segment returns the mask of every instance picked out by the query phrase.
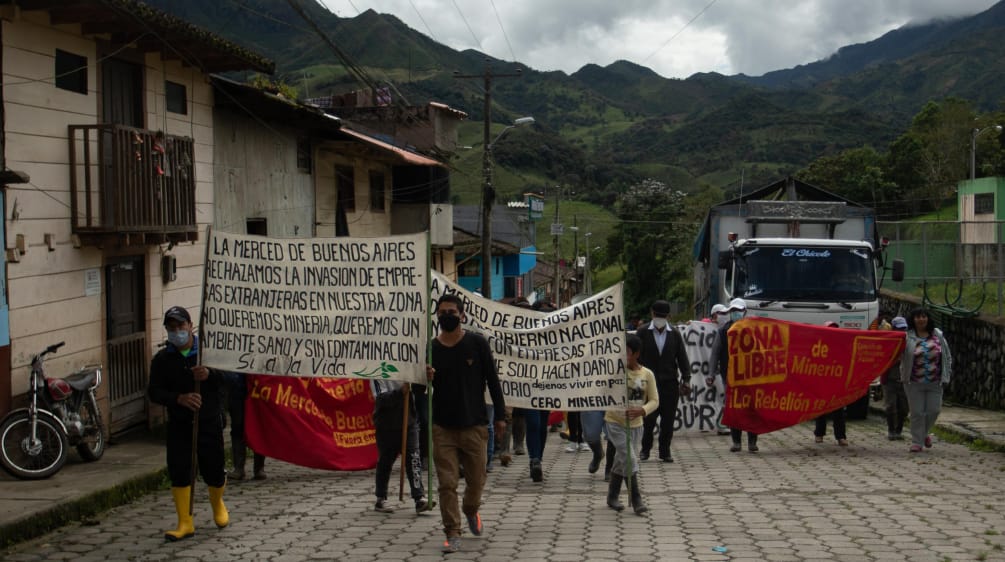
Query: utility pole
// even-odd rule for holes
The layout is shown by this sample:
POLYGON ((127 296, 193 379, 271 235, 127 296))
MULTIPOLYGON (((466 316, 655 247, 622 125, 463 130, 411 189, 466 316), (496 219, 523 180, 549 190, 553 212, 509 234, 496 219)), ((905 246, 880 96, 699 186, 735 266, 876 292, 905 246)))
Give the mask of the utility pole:
POLYGON ((552 227, 552 233, 554 236, 554 250, 555 254, 554 271, 554 304, 557 308, 561 308, 560 295, 561 286, 560 265, 560 236, 562 233, 562 228, 559 211, 562 187, 556 185, 556 196, 554 220, 552 227))
POLYGON ((472 79, 477 78, 482 79, 484 84, 483 135, 483 176, 481 217, 482 225, 481 255, 482 265, 481 272, 482 276, 481 291, 485 298, 492 299, 491 280, 492 273, 491 228, 491 216, 495 198, 495 191, 492 185, 491 142, 490 134, 491 116, 491 91, 493 78, 514 77, 519 77, 523 75, 519 69, 513 73, 494 73, 489 65, 489 59, 486 59, 484 73, 474 75, 465 75, 454 72, 454 78, 472 79))

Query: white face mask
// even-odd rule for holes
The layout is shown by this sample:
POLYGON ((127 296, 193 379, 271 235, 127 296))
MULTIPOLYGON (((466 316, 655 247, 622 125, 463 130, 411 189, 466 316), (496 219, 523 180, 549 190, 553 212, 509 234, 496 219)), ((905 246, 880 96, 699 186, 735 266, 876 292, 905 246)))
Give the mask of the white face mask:
POLYGON ((722 326, 726 324, 730 319, 728 315, 724 313, 718 313, 715 320, 718 326, 722 326))
POLYGON ((664 318, 653 318, 652 322, 652 326, 656 329, 660 330, 664 329, 667 325, 667 320, 664 318))

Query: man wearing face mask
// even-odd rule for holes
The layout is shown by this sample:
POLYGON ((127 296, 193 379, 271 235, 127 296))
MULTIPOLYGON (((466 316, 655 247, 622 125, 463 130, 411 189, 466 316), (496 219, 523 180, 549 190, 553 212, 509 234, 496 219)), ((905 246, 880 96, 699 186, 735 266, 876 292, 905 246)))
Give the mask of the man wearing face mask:
POLYGON ((192 479, 192 458, 193 420, 198 416, 197 460, 200 473, 208 486, 215 524, 221 529, 229 524, 229 514, 223 502, 223 493, 226 482, 221 402, 222 375, 198 364, 198 341, 195 336, 190 314, 183 307, 173 306, 164 313, 164 326, 168 333, 168 344, 155 355, 151 363, 148 393, 152 402, 165 406, 167 413, 166 445, 168 470, 178 521, 177 529, 165 532, 165 540, 176 541, 194 535, 193 519, 190 510, 192 479), (198 393, 194 387, 197 381, 201 384, 198 393))
POLYGON ((433 456, 437 475, 441 514, 446 538, 442 546, 443 553, 459 551, 462 526, 461 513, 465 514, 469 530, 476 536, 483 534, 483 525, 479 512, 481 497, 486 480, 488 420, 484 396, 487 387, 494 408, 495 432, 505 432, 505 403, 491 350, 486 339, 461 327, 464 317, 464 302, 454 294, 441 296, 435 309, 440 332, 432 343, 431 365, 427 366, 427 376, 433 392, 432 416, 433 456), (460 465, 464 468, 465 489, 459 510, 457 492, 460 465))
POLYGON ((648 460, 653 443, 654 431, 658 416, 660 425, 658 444, 659 460, 669 463, 673 461, 670 449, 674 431, 674 424, 682 382, 689 380, 690 370, 683 338, 675 327, 668 322, 670 307, 666 300, 656 300, 651 307, 652 319, 649 325, 636 331, 642 343, 639 363, 654 372, 659 398, 659 409, 644 418, 644 428, 639 459, 648 460))
MULTIPOLYGON (((727 387, 729 362, 728 343, 728 332, 733 323, 745 317, 746 313, 746 302, 740 298, 735 298, 729 302, 728 310, 728 321, 719 328, 712 348, 710 364, 710 375, 706 378, 706 382, 710 387, 714 380, 714 376, 721 376, 725 390, 728 397, 728 385, 727 387)), ((732 452, 740 452, 741 446, 742 430, 731 428, 730 432, 732 444, 730 450, 732 452)), ((758 435, 748 432, 748 449, 751 453, 760 451, 757 444, 758 435)))

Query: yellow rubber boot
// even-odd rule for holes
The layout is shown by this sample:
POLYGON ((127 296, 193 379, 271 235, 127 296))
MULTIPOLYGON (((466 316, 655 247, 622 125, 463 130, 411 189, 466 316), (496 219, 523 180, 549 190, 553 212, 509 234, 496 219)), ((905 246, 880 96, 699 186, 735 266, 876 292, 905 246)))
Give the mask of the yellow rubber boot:
POLYGON ((208 487, 211 506, 213 511, 214 521, 218 528, 225 528, 229 523, 229 513, 223 502, 223 495, 226 483, 224 486, 216 487, 210 486, 208 487))
POLYGON ((171 487, 178 519, 178 527, 174 530, 165 532, 165 539, 169 541, 175 541, 187 538, 195 534, 192 515, 190 514, 191 492, 191 486, 184 487, 171 487))

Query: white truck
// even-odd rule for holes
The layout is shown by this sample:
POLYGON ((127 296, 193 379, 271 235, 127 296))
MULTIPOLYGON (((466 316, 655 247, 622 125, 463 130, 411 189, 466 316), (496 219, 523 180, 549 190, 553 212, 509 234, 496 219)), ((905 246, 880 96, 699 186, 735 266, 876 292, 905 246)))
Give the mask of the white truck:
MULTIPOLYGON (((712 305, 740 297, 747 303, 747 316, 760 316, 818 325, 833 321, 842 328, 867 329, 879 314, 879 289, 886 270, 883 251, 885 244, 878 237, 873 210, 792 178, 788 178, 744 196, 712 207, 695 244, 695 313, 699 318, 707 315, 712 305)), ((903 262, 897 259, 892 265, 893 280, 903 279, 903 262)))

